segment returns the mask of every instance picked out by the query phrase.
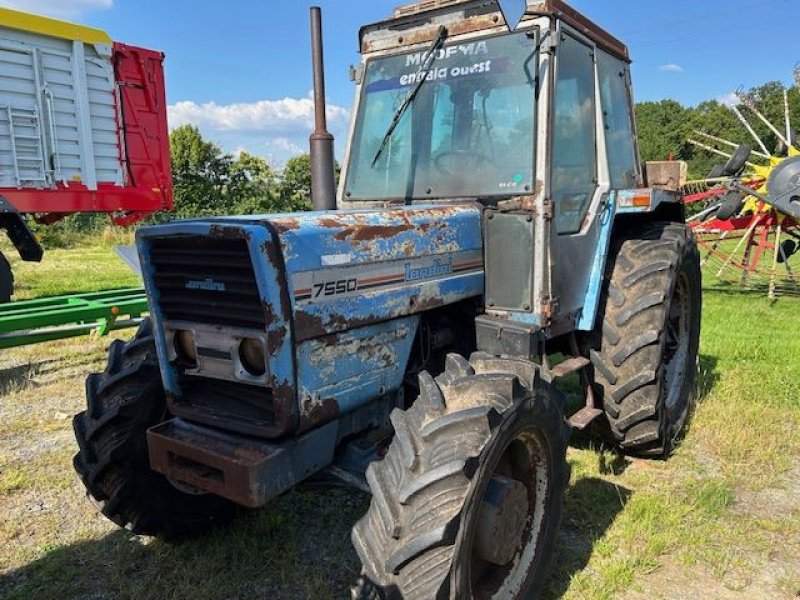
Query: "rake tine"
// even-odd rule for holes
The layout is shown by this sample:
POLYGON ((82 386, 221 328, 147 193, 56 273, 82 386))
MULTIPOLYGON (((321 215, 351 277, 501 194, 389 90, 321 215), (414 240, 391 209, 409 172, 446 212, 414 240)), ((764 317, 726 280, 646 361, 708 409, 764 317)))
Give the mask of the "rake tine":
MULTIPOLYGON (((731 147, 735 149, 739 147, 739 144, 704 132, 700 130, 694 130, 695 134, 706 138, 716 142, 719 144, 724 145, 731 147)), ((762 152, 757 151, 753 151, 753 154, 767 159, 771 158, 771 156, 762 152)))
POLYGON ((741 112, 738 108, 734 106, 729 106, 730 110, 737 116, 742 123, 746 129, 759 145, 765 154, 770 154, 768 149, 762 140, 755 131, 741 112))

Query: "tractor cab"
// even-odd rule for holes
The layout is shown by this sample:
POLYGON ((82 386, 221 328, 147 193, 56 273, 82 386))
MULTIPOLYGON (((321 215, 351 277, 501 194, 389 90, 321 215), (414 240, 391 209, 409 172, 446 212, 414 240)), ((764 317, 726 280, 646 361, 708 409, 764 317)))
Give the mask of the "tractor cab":
POLYGON ((549 198, 555 202, 557 229, 562 233, 577 233, 592 202, 610 189, 629 189, 643 183, 634 132, 628 51, 623 44, 558 1, 530 3, 520 23, 508 23, 498 2, 452 1, 426 2, 396 9, 393 19, 363 28, 360 36, 363 64, 352 72, 357 86, 355 113, 339 196, 340 205, 362 207, 365 202, 382 205, 478 200, 490 205, 514 197, 549 198))
MULTIPOLYGON (((624 44, 560 0, 529 1, 519 22, 497 1, 467 0, 438 0, 398 8, 391 19, 362 28, 359 39, 364 62, 353 70, 357 100, 339 190, 339 206, 356 209, 422 204, 479 203, 484 209, 487 315, 477 329, 488 339, 503 340, 502 324, 510 318, 533 330, 548 329, 556 334, 575 329, 592 331, 597 304, 596 283, 603 273, 595 252, 598 246, 605 252, 616 212, 651 213, 663 202, 661 210, 680 216, 676 177, 671 190, 646 190, 636 137, 628 50, 624 44), (567 276, 551 277, 555 267, 567 276)), ((508 343, 491 344, 494 351, 508 353, 508 343)), ((511 344, 527 343, 515 338, 511 344)))

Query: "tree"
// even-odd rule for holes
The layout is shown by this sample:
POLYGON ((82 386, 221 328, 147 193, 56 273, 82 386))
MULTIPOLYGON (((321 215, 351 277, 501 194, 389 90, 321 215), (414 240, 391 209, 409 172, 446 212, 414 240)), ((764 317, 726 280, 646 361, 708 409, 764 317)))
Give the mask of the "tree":
MULTIPOLYGON (((289 159, 284 168, 280 185, 280 193, 281 205, 286 210, 300 211, 312 209, 311 188, 312 190, 310 154, 303 154, 289 159)), ((334 163, 335 184, 338 185, 341 168, 338 162, 334 163)))
POLYGON ((643 161, 661 161, 668 160, 671 156, 677 159, 683 157, 687 150, 688 129, 687 124, 687 110, 681 104, 674 100, 663 100, 659 102, 646 102, 636 105, 636 114, 640 149, 643 161))
POLYGON ((264 159, 243 151, 237 160, 231 165, 230 174, 230 182, 227 190, 233 210, 233 214, 253 214, 273 212, 280 210, 279 196, 277 188, 277 174, 270 164, 264 159))
POLYGON ((311 177, 310 154, 304 154, 289 159, 284 168, 280 186, 280 197, 282 205, 290 207, 290 210, 310 210, 312 206, 311 193, 311 177))
POLYGON ((204 140, 197 127, 190 125, 184 125, 173 130, 170 135, 170 148, 175 198, 175 214, 179 217, 218 214, 226 209, 226 188, 230 182, 232 159, 230 155, 223 154, 219 147, 212 143, 204 140))

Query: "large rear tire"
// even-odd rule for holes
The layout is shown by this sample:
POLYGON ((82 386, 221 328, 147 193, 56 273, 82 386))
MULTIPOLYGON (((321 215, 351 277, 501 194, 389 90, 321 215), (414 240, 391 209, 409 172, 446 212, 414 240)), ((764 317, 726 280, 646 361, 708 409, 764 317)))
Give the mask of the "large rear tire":
POLYGON ((603 403, 610 433, 621 449, 629 454, 646 457, 663 457, 669 454, 686 426, 692 407, 701 322, 701 277, 699 253, 691 230, 681 223, 654 223, 643 228, 627 230, 615 239, 610 252, 598 325, 590 355, 594 368, 597 394, 603 403))
POLYGON ((234 504, 217 497, 181 491, 161 475, 150 469, 146 431, 166 419, 167 411, 151 323, 148 319, 141 326, 134 339, 126 344, 118 340, 110 346, 108 364, 104 373, 91 375, 86 382, 88 409, 74 417, 73 424, 79 450, 74 459, 74 465, 86 488, 89 496, 107 518, 139 535, 159 535, 167 538, 197 533, 233 515, 234 504))
POLYGON ((14 292, 14 276, 10 264, 4 255, 0 252, 0 303, 9 303, 14 292))
POLYGON ((396 435, 384 460, 371 464, 366 474, 373 496, 369 512, 356 524, 351 537, 365 569, 353 596, 357 598, 400 598, 407 600, 502 598, 534 598, 540 594, 553 557, 564 494, 569 477, 566 452, 570 429, 563 418, 563 397, 555 388, 541 380, 534 364, 475 355, 471 361, 450 354, 445 373, 435 380, 425 373, 420 376, 420 396, 408 411, 395 410, 392 417, 396 435))

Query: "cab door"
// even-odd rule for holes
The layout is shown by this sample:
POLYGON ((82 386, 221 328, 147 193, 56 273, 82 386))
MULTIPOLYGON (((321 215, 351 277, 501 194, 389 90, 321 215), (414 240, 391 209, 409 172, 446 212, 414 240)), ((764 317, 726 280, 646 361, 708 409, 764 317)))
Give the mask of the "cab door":
POLYGON ((554 324, 573 330, 572 324, 581 320, 588 290, 600 244, 603 219, 611 218, 604 209, 610 186, 605 147, 604 117, 599 97, 597 74, 597 48, 577 35, 562 27, 557 53, 550 140, 550 199, 553 205, 553 218, 551 222, 550 251, 552 301, 555 307, 554 324))

